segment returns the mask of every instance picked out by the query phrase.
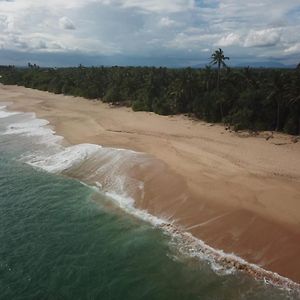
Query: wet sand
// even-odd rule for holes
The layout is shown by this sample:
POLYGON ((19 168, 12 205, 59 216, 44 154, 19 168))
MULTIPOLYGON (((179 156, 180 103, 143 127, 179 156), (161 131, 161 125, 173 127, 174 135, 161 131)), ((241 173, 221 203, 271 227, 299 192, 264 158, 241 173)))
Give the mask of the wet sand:
POLYGON ((112 108, 98 101, 90 101, 85 99, 59 95, 13 86, 4 86, 0 85, 0 101, 13 103, 9 108, 21 111, 35 112, 39 118, 44 118, 50 121, 56 132, 64 137, 70 144, 93 143, 111 147, 130 149, 147 153, 154 157, 152 168, 138 168, 130 170, 131 175, 145 182, 145 196, 136 198, 136 205, 147 210, 151 213, 174 222, 178 226, 198 237, 211 246, 229 253, 234 253, 250 262, 289 278, 300 283, 300 176, 300 141, 294 144, 290 136, 282 134, 274 134, 274 138, 266 139, 269 133, 263 133, 254 137, 230 132, 218 125, 211 126, 204 122, 192 120, 184 116, 160 116, 147 112, 133 112, 128 108, 112 108))

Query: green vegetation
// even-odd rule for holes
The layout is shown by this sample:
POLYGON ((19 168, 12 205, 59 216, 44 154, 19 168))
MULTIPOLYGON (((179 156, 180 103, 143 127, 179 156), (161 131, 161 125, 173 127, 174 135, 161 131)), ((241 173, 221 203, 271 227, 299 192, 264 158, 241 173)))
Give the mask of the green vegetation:
POLYGON ((228 68, 225 64, 226 58, 220 48, 212 56, 212 63, 218 67, 214 69, 209 66, 203 69, 175 69, 144 67, 92 67, 88 68, 81 66, 74 68, 42 68, 28 63, 28 68, 17 68, 13 66, 0 67, 0 81, 4 84, 15 84, 60 94, 79 96, 91 99, 98 99, 118 105, 130 106, 135 110, 152 111, 159 114, 166 115, 184 113, 211 122, 223 122, 232 126, 237 130, 244 129, 255 130, 274 130, 286 132, 292 134, 300 134, 300 68, 286 70, 241 68, 237 69, 228 68))
POLYGON ((221 67, 223 67, 227 68, 227 66, 225 62, 225 60, 229 60, 229 57, 225 57, 223 51, 220 47, 218 51, 217 49, 211 56, 211 60, 210 64, 213 65, 217 65, 217 86, 216 91, 217 89, 217 96, 218 102, 220 109, 220 113, 222 121, 224 119, 223 106, 223 100, 224 98, 219 94, 220 90, 220 83, 221 67))

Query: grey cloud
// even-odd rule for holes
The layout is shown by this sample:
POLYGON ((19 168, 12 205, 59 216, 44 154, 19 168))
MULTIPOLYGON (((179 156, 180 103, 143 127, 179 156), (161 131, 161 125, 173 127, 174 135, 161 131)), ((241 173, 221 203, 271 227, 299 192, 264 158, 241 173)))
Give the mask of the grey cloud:
POLYGON ((227 35, 222 37, 215 45, 217 46, 224 47, 236 45, 240 45, 241 43, 241 36, 238 34, 234 33, 230 33, 227 35))
POLYGON ((298 44, 295 44, 289 47, 284 50, 284 53, 289 54, 298 54, 299 56, 300 52, 300 43, 296 43, 298 44))
POLYGON ((41 41, 38 42, 38 48, 43 49, 47 49, 47 45, 46 42, 41 40, 41 41))
POLYGON ((279 43, 281 37, 281 33, 279 30, 275 29, 271 28, 273 29, 266 29, 255 31, 250 31, 245 40, 244 46, 247 47, 268 47, 273 46, 279 43))
POLYGON ((74 24, 73 23, 70 19, 66 17, 63 17, 59 19, 59 24, 62 29, 70 30, 74 30, 76 29, 74 24))

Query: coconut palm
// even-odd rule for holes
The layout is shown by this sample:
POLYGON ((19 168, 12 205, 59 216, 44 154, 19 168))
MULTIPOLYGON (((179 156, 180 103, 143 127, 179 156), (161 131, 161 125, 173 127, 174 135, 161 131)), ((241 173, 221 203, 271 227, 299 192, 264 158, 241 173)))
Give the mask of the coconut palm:
POLYGON ((227 60, 229 60, 229 57, 225 57, 223 51, 220 47, 218 51, 217 49, 211 56, 211 60, 210 64, 215 65, 217 65, 217 88, 217 93, 216 95, 218 99, 217 102, 218 102, 220 106, 220 112, 222 121, 224 116, 223 113, 223 104, 224 100, 222 96, 221 98, 219 94, 220 86, 220 77, 221 67, 227 67, 226 63, 224 62, 227 60))
POLYGON ((218 51, 217 49, 211 56, 211 60, 210 64, 215 65, 217 65, 218 69, 217 85, 217 89, 219 92, 220 84, 220 75, 221 67, 227 67, 226 63, 224 62, 227 60, 229 60, 229 57, 225 57, 224 54, 223 50, 220 47, 218 51))
POLYGON ((299 65, 299 70, 298 72, 294 74, 294 78, 291 80, 289 82, 286 86, 286 95, 288 105, 290 106, 293 111, 298 117, 298 134, 300 137, 300 71, 300 62, 299 65))
POLYGON ((275 131, 279 131, 281 123, 281 110, 284 104, 285 104, 286 92, 285 94, 286 87, 286 83, 285 85, 286 80, 284 74, 276 71, 272 75, 270 87, 270 92, 268 96, 267 95, 267 100, 269 100, 275 103, 277 108, 275 127, 275 131))
POLYGON ((207 92, 211 90, 211 86, 213 75, 212 69, 211 66, 207 65, 206 64, 204 71, 204 76, 203 83, 205 91, 207 91, 207 92))

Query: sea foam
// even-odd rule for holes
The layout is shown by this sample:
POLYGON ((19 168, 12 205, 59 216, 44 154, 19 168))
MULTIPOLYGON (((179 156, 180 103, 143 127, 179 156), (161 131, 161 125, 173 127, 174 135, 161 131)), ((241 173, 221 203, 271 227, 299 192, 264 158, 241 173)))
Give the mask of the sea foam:
MULTIPOLYGON (((42 119, 38 119, 34 113, 23 113, 22 116, 18 122, 12 123, 7 126, 6 131, 2 134, 7 135, 11 135, 16 134, 28 136, 37 137, 39 142, 44 143, 50 143, 55 144, 64 139, 60 136, 55 134, 56 132, 49 127, 49 121, 42 119)), ((11 113, 14 114, 22 114, 20 113, 11 113)))
POLYGON ((112 192, 106 192, 105 195, 109 197, 114 203, 126 212, 134 216, 151 224, 156 227, 160 227, 166 224, 170 224, 168 220, 154 216, 146 211, 146 210, 139 209, 135 207, 135 203, 134 199, 131 198, 124 195, 123 196, 112 192))
POLYGON ((92 155, 96 153, 102 147, 94 144, 80 144, 64 148, 63 150, 55 154, 47 156, 31 156, 27 163, 31 165, 52 173, 59 173, 70 168, 75 165, 87 159, 92 155))
POLYGON ((10 112, 6 110, 6 106, 0 106, 0 118, 6 118, 14 115, 21 114, 18 112, 10 112))

